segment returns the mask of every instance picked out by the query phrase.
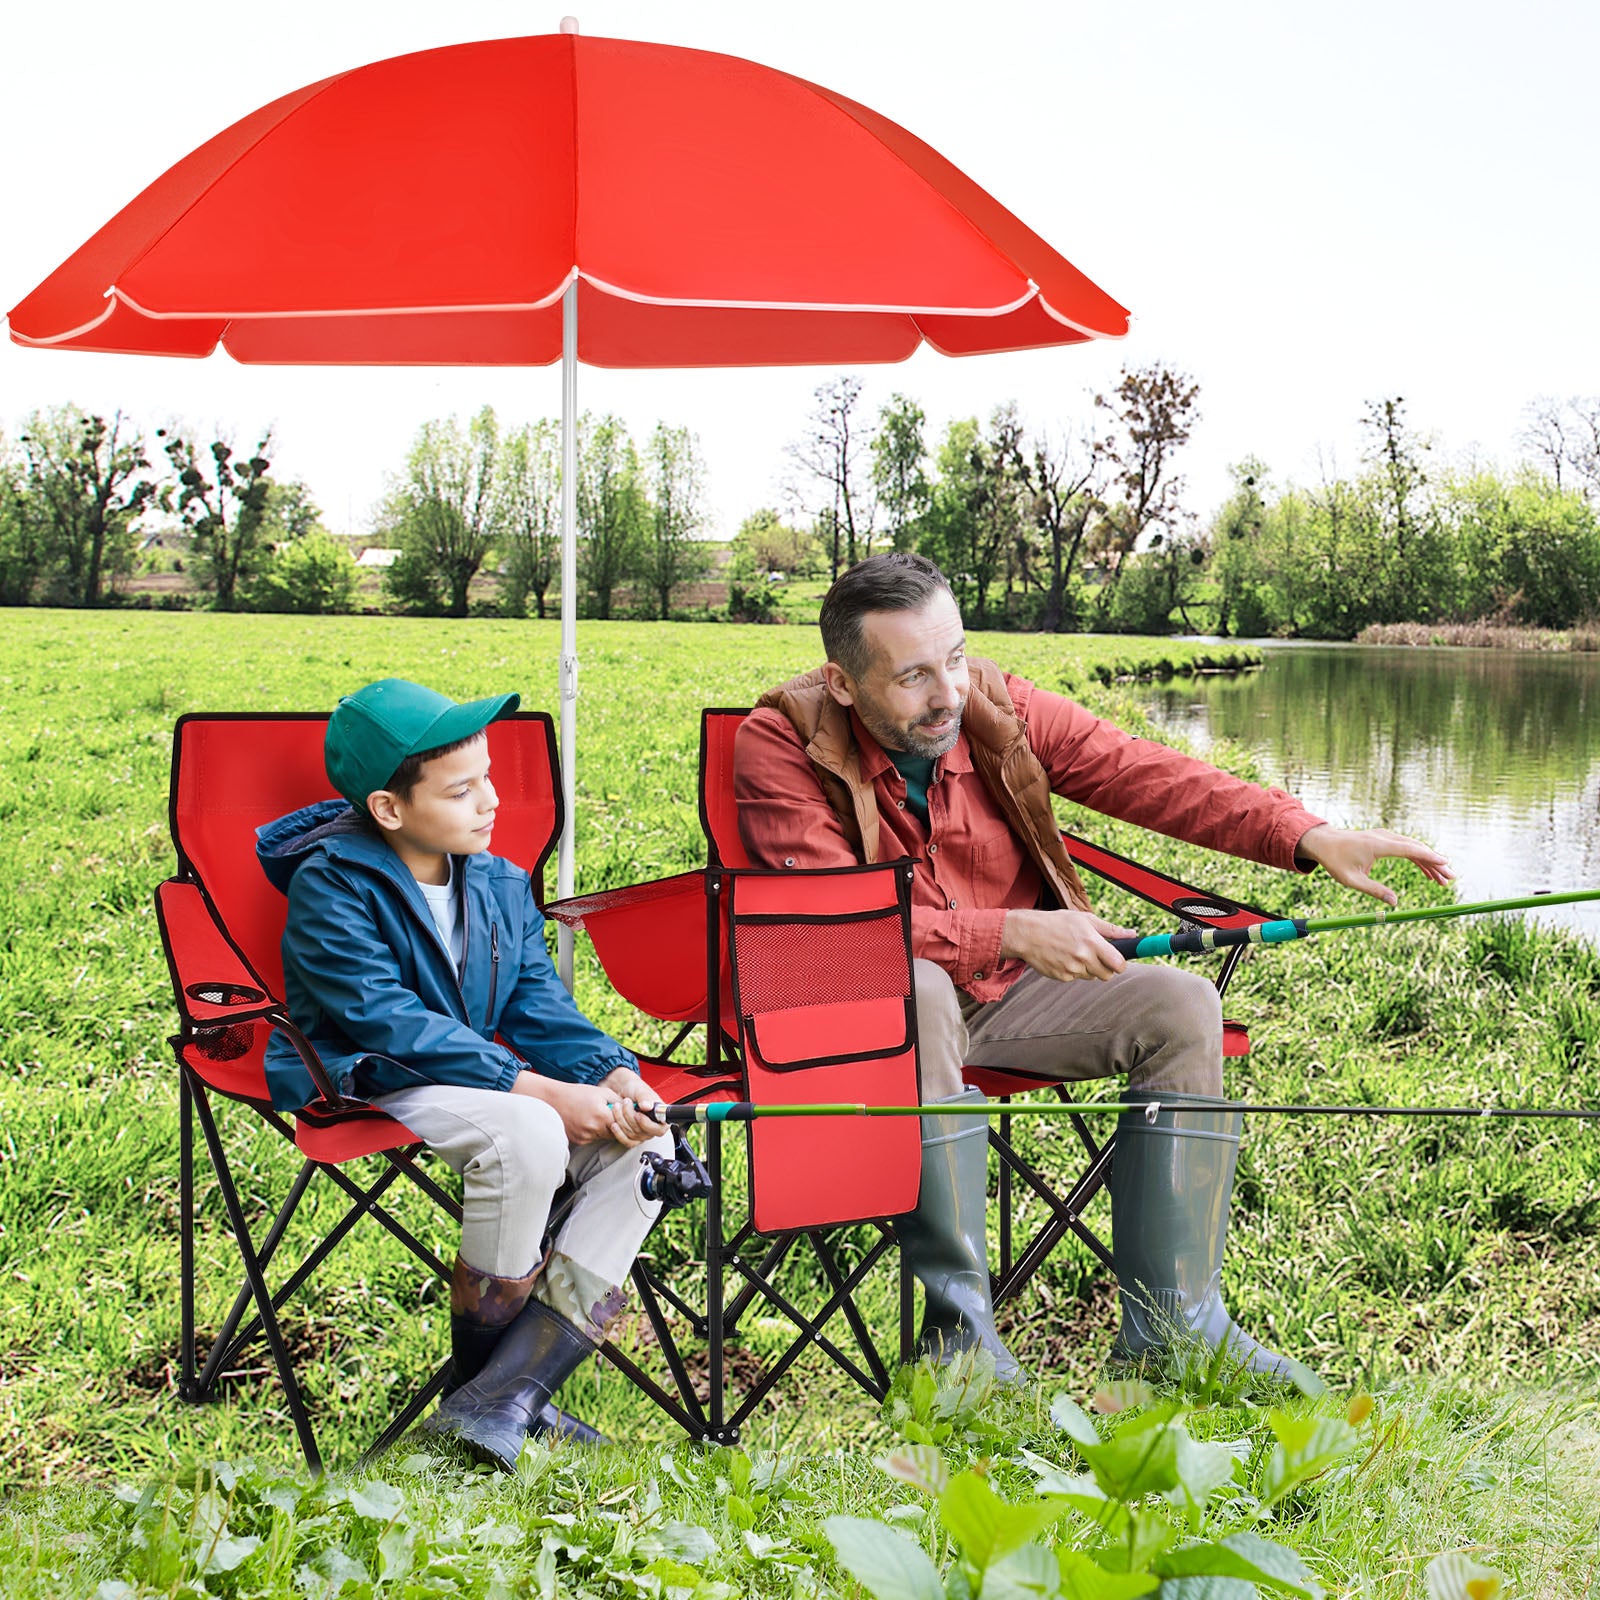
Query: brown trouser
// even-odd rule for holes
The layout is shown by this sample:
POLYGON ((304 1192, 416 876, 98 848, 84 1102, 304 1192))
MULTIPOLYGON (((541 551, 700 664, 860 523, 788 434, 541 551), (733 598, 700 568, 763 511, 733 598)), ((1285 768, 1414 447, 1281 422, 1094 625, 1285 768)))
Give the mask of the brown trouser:
POLYGON ((1059 981, 1030 970, 999 1000, 981 1004, 966 1000, 939 966, 921 959, 913 962, 924 1100, 940 1099, 961 1092, 963 1064, 1024 1072, 1068 1081, 1124 1075, 1128 1088, 1216 1096, 1222 1093, 1222 1022, 1220 1000, 1214 985, 1198 973, 1171 966, 1132 963, 1113 979, 1059 981))

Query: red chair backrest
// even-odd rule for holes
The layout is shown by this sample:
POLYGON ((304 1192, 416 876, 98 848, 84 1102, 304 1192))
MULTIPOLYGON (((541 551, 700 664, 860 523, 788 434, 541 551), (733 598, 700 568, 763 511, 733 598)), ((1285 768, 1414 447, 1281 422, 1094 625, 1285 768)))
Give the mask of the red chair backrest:
POLYGON ((748 714, 748 709, 705 709, 702 719, 700 802, 701 821, 707 840, 710 864, 730 867, 752 866, 740 839, 733 781, 734 740, 739 728, 748 714))
MULTIPOLYGON (((255 829, 279 816, 335 794, 322 765, 327 714, 193 713, 180 718, 175 729, 170 796, 170 826, 181 874, 198 880, 231 938, 274 994, 282 994, 281 940, 288 901, 267 880, 255 857, 255 829)), ((521 712, 492 724, 488 735, 493 777, 500 798, 492 849, 530 871, 541 901, 543 867, 561 827, 561 808, 553 726, 546 712, 521 712)))

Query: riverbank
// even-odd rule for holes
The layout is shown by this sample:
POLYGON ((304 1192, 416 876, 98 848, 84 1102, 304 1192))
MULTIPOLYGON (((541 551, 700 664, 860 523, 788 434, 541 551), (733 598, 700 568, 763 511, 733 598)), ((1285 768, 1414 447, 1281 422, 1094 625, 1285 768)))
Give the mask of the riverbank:
POLYGON ((1481 621, 1462 623, 1417 623, 1375 624, 1363 629, 1354 642, 1358 644, 1412 647, 1454 646, 1525 651, 1600 653, 1600 623, 1585 624, 1566 630, 1539 629, 1481 621))

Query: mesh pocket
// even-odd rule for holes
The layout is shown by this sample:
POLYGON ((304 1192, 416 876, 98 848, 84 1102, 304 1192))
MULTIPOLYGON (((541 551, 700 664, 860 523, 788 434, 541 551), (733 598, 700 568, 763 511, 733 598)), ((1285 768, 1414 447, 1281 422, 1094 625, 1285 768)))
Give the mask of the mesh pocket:
POLYGON ((741 1011, 747 1016, 805 1006, 824 1006, 890 996, 906 997, 910 992, 909 969, 899 915, 892 914, 857 920, 764 923, 735 921, 734 948, 741 1011))
POLYGON ((251 1022, 223 1027, 197 1030, 194 1036, 194 1048, 207 1060, 225 1062, 239 1059, 249 1052, 253 1044, 254 1026, 251 1022))

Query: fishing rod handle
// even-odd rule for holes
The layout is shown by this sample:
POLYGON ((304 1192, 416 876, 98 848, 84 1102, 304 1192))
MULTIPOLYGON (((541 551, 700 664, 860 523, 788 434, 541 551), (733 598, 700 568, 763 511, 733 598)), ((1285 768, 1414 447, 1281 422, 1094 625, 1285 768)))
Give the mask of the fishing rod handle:
POLYGON ((753 1103, 746 1101, 717 1101, 680 1104, 657 1104, 652 1113, 653 1119, 667 1125, 692 1125, 698 1123, 730 1121, 745 1122, 752 1121, 757 1111, 753 1103))
POLYGON ((1306 936, 1309 931, 1305 919, 1284 919, 1232 928, 1205 928, 1184 930, 1177 933, 1114 938, 1107 941, 1127 959, 1143 959, 1174 954, 1195 953, 1243 945, 1284 943, 1306 936))

